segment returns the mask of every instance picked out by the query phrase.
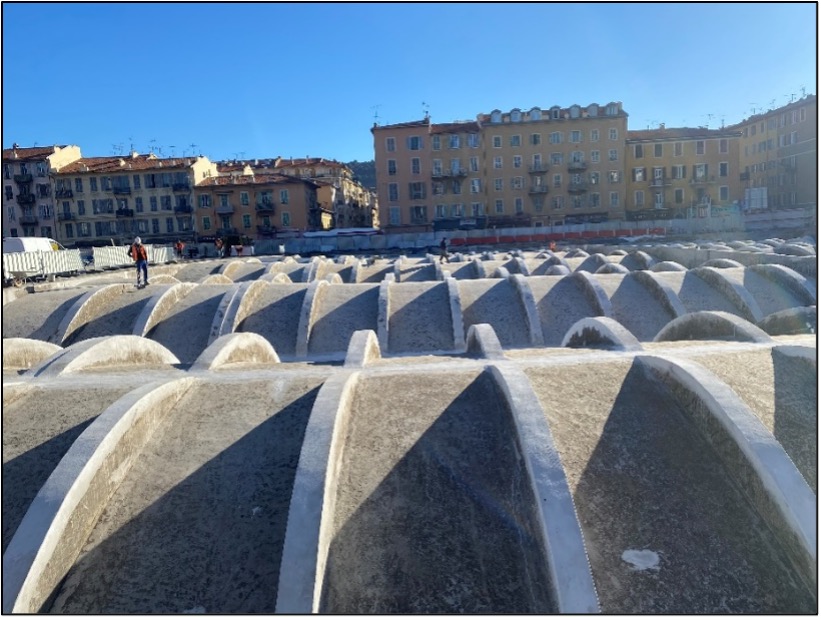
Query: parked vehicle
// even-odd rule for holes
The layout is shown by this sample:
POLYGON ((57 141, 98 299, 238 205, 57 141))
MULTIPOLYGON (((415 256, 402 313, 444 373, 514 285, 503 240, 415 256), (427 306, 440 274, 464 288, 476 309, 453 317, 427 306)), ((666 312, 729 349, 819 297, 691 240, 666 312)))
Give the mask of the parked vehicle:
POLYGON ((39 251, 57 251, 67 249, 54 239, 42 237, 5 237, 2 241, 2 249, 3 253, 39 251))

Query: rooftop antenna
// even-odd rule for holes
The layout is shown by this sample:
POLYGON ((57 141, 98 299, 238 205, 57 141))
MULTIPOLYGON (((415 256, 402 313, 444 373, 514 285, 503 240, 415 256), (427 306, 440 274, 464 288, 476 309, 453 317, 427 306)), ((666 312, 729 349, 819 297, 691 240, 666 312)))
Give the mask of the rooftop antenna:
POLYGON ((382 104, 378 104, 370 107, 372 108, 370 109, 374 110, 374 125, 378 125, 378 118, 379 120, 378 112, 378 108, 382 106, 382 104))
POLYGON ((190 146, 192 150, 192 154, 193 156, 196 152, 196 148, 198 145, 192 143, 188 146, 190 146))
POLYGON ((112 144, 112 149, 116 155, 120 155, 122 151, 122 145, 120 144, 112 144))
POLYGON ((790 102, 791 104, 794 100, 796 95, 793 93, 791 93, 790 96, 790 102))
POLYGON ((777 99, 774 99, 770 101, 770 110, 773 110, 775 106, 776 100, 777 99))
POLYGON ((129 137, 130 147, 129 153, 131 153, 135 150, 134 149, 133 137, 129 137))
POLYGON ((156 143, 156 139, 151 139, 149 142, 149 151, 152 155, 153 154, 155 146, 154 147, 154 143, 156 143))
POLYGON ((713 119, 714 114, 709 113, 705 115, 707 118, 708 120, 707 127, 708 129, 710 124, 712 117, 713 119))
POLYGON ((752 115, 754 115, 756 114, 756 110, 757 108, 755 107, 757 104, 753 102, 750 102, 749 105, 753 106, 751 109, 752 115))
POLYGON ((173 154, 175 153, 174 149, 176 148, 175 145, 170 145, 171 153, 171 154, 172 159, 175 155, 173 154))
POLYGON ((242 152, 239 152, 240 158, 240 160, 242 160, 244 156, 245 152, 244 151, 240 151, 242 152))
POLYGON ((424 117, 427 118, 429 117, 429 106, 426 102, 422 102, 424 117))
POLYGON ((725 127, 725 117, 723 114, 720 116, 721 122, 721 129, 724 129, 725 127))
POLYGON ((806 95, 806 90, 804 85, 803 84, 800 88, 802 95, 802 100, 806 95))

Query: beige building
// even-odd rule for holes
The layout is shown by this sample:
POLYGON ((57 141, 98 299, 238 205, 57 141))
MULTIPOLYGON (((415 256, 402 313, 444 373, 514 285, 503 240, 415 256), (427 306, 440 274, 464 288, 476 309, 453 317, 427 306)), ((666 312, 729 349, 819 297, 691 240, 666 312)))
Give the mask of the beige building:
POLYGON ((197 185, 195 193, 196 229, 200 239, 210 240, 214 238, 238 235, 250 239, 263 239, 303 231, 320 229, 321 221, 317 203, 317 186, 313 181, 276 174, 245 174, 245 165, 239 171, 221 165, 221 174, 207 178, 197 185))
POLYGON ((739 161, 740 173, 739 177, 743 191, 743 207, 747 210, 772 209, 796 207, 809 207, 817 209, 818 180, 817 143, 817 95, 807 95, 798 100, 761 114, 757 114, 731 127, 741 132, 739 161))
POLYGON ((619 102, 602 105, 520 109, 479 114, 476 120, 433 125, 429 119, 373 128, 378 193, 383 212, 382 227, 415 230, 500 226, 547 226, 552 224, 617 219, 624 214, 625 187, 623 164, 627 117, 619 102))
POLYGON ((728 129, 684 128, 666 128, 662 126, 657 129, 628 131, 626 140, 625 175, 627 188, 625 216, 627 220, 707 217, 736 206, 742 195, 738 165, 740 132, 728 129))
POLYGON ((47 237, 58 238, 58 223, 55 217, 55 204, 61 200, 64 194, 55 196, 51 175, 52 171, 57 170, 81 157, 80 148, 73 145, 21 148, 15 143, 11 149, 3 149, 2 157, 3 175, 3 191, 2 232, 3 236, 47 237))
POLYGON ((58 225, 58 239, 66 246, 90 246, 110 243, 127 244, 138 234, 147 243, 170 243, 179 238, 188 241, 195 239, 193 199, 193 190, 196 185, 218 174, 216 166, 205 157, 173 158, 159 158, 152 154, 145 155, 134 152, 126 156, 79 158, 53 173, 58 225))

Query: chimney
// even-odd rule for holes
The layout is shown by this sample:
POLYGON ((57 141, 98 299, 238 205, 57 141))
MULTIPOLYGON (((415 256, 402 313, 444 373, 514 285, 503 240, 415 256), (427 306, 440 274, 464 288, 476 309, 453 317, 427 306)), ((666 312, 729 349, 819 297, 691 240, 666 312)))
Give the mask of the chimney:
POLYGON ((660 123, 659 128, 662 130, 666 129, 665 128, 665 123, 661 122, 663 123, 660 123))

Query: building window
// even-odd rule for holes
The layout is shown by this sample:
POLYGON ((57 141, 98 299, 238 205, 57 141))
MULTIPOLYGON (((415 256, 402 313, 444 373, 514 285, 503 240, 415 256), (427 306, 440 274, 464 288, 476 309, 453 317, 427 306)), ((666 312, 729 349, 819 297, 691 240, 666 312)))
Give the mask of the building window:
POLYGON ((672 179, 682 179, 686 178, 686 165, 674 165, 671 167, 672 179))
POLYGON ((719 153, 723 154, 727 154, 729 152, 728 147, 728 139, 720 139, 719 146, 719 153))
POLYGON ((409 194, 411 199, 416 200, 426 199, 426 184, 423 182, 413 182, 409 184, 409 194))
POLYGON ((518 155, 514 155, 516 156, 513 156, 513 167, 516 168, 521 168, 522 162, 522 157, 518 155))
POLYGON ((392 159, 388 159, 387 162, 388 174, 391 175, 396 175, 397 168, 396 167, 396 160, 392 159))
POLYGON ((78 200, 77 203, 78 215, 85 215, 85 205, 84 200, 78 200))
POLYGON ((656 192, 654 195, 654 209, 660 209, 664 208, 664 200, 662 192, 656 192))
POLYGON ((705 143, 703 140, 700 140, 696 141, 696 154, 699 155, 704 155, 705 151, 705 143))
POLYGON ((634 147, 634 156, 637 160, 643 158, 643 145, 641 144, 635 144, 634 147))
POLYGON ((210 207, 211 203, 211 199, 210 195, 205 194, 201 194, 200 196, 199 194, 199 205, 201 208, 205 208, 210 207))
POLYGON ((395 137, 387 137, 386 140, 386 151, 389 152, 395 152, 396 150, 396 142, 395 137))
POLYGON ((589 194, 590 202, 590 206, 596 208, 600 206, 600 194, 596 192, 589 194))
POLYGON ((729 163, 727 162, 721 162, 719 165, 719 176, 721 177, 725 177, 729 176, 729 163))
POLYGON ((135 208, 136 212, 143 212, 143 198, 141 197, 136 197, 135 200, 135 208))
POLYGON ((618 153, 617 149, 609 149, 608 154, 608 160, 611 161, 618 161, 618 153))
POLYGON ((456 217, 462 217, 464 214, 463 206, 460 202, 451 206, 451 216, 456 217))
POLYGON ((457 180, 453 180, 451 186, 451 190, 454 195, 460 195, 461 193, 461 181, 457 180))
POLYGON ((645 168, 641 167, 633 168, 633 182, 643 182, 645 179, 645 168))
POLYGON ((514 200, 514 206, 515 212, 517 215, 522 214, 524 210, 523 207, 523 199, 520 197, 516 197, 514 200))
POLYGON ((150 199, 150 210, 155 213, 158 209, 158 204, 157 197, 155 196, 151 196, 150 199))
POLYGON ((595 171, 593 171, 589 173, 589 180, 591 185, 598 185, 599 183, 600 177, 599 172, 595 171))
POLYGON ((518 189, 522 189, 523 185, 523 177, 521 176, 516 176, 511 179, 512 187, 514 190, 518 189))
POLYGON ((284 210, 281 214, 281 222, 283 227, 290 227, 291 225, 291 217, 289 212, 285 211, 284 210))
POLYGON ((470 192, 474 194, 481 193, 481 179, 475 178, 470 179, 470 192))
POLYGON ((242 215, 243 227, 246 228, 250 228, 251 226, 251 218, 250 214, 247 214, 247 213, 242 215))
POLYGON ((399 199, 398 187, 398 183, 388 183, 389 197, 389 201, 394 202, 398 201, 399 199))
POLYGON ((551 132, 549 136, 549 143, 554 144, 558 144, 562 142, 562 132, 551 132))
POLYGON ((493 161, 493 165, 494 169, 501 169, 503 166, 503 158, 500 156, 496 156, 493 161))
POLYGON ((570 133, 570 142, 573 143, 581 143, 582 139, 582 132, 579 130, 572 130, 570 133))
POLYGON ((674 191, 674 202, 677 204, 682 204, 683 202, 683 189, 677 187, 674 191))
POLYGON ((609 140, 614 141, 618 140, 618 132, 617 128, 610 128, 609 131, 609 140))
POLYGON ((83 193, 83 185, 82 178, 76 178, 74 179, 75 183, 75 191, 78 193, 83 193))
POLYGON ((423 143, 421 137, 417 136, 412 136, 407 138, 407 146, 409 150, 421 150, 423 143))
POLYGON ((13 190, 12 186, 6 185, 4 189, 5 193, 5 198, 10 201, 13 197, 13 190))
POLYGON ((444 183, 440 182, 432 182, 432 191, 433 195, 444 195, 445 189, 444 183))
POLYGON ((693 167, 693 176, 695 180, 701 181, 706 180, 707 174, 707 164, 695 164, 693 167))
POLYGON ((724 202, 728 202, 729 200, 729 187, 727 186, 720 186, 719 189, 719 193, 720 201, 724 202))
POLYGON ((437 176, 442 174, 442 160, 440 159, 434 159, 432 163, 432 170, 433 174, 437 176))
POLYGON ((517 147, 521 146, 521 136, 519 135, 514 135, 510 136, 510 146, 513 147, 517 147))
POLYGON ((591 152, 591 163, 599 163, 600 161, 600 153, 598 150, 594 150, 592 151, 591 152))
POLYGON ((501 148, 502 146, 502 137, 500 136, 493 136, 492 139, 493 148, 501 148))
POLYGON ((447 216, 446 213, 446 205, 442 204, 437 204, 435 207, 435 219, 445 218, 447 216))
POLYGON ((503 214, 504 212, 504 202, 502 199, 499 199, 495 200, 495 213, 498 214, 503 214))
POLYGON ((478 172, 479 170, 479 158, 475 156, 471 157, 470 158, 470 171, 473 172, 478 172))
POLYGON ((561 188, 562 184, 562 175, 560 174, 554 174, 553 177, 553 187, 556 188, 561 188))
POLYGON ((599 129, 592 129, 590 132, 590 141, 593 142, 598 142, 599 140, 599 129))
POLYGON ((530 135, 530 144, 533 145, 537 145, 541 144, 541 134, 537 133, 535 133, 530 135))
POLYGON ((479 148, 479 135, 476 133, 469 133, 467 136, 468 142, 468 146, 471 148, 479 148))
POLYGON ((414 174, 420 174, 421 172, 421 165, 420 158, 412 158, 411 161, 411 173, 414 174))
POLYGON ((164 210, 170 210, 172 209, 171 198, 170 196, 161 196, 161 208, 164 210))
POLYGON ((133 176, 133 185, 135 190, 139 190, 141 187, 140 179, 140 175, 136 174, 134 175, 133 176))
POLYGON ((450 134, 448 143, 450 149, 456 149, 460 148, 460 136, 457 134, 450 134))
POLYGON ((562 196, 554 196, 551 201, 552 208, 555 209, 562 209, 564 206, 564 197, 562 196))
POLYGON ((619 193, 617 192, 610 192, 610 208, 614 208, 619 206, 619 193))
POLYGON ((242 191, 244 192, 240 192, 241 205, 249 205, 249 196, 248 192, 242 191))
POLYGON ((504 187, 503 180, 503 178, 495 178, 494 181, 494 189, 497 191, 503 191, 504 187))
POLYGON ((167 217, 166 220, 166 232, 169 233, 173 233, 174 231, 174 218, 172 217, 167 217))
POLYGON ((661 144, 654 144, 654 157, 658 158, 663 156, 663 145, 661 144))
POLYGON ((608 172, 608 178, 610 183, 619 183, 621 179, 621 175, 620 171, 616 170, 611 170, 609 171, 608 172))
POLYGON ((98 188, 97 183, 97 178, 92 176, 89 180, 90 191, 95 192, 96 192, 98 188))
POLYGON ((397 226, 401 224, 401 210, 399 206, 393 206, 389 208, 389 225, 397 226))

